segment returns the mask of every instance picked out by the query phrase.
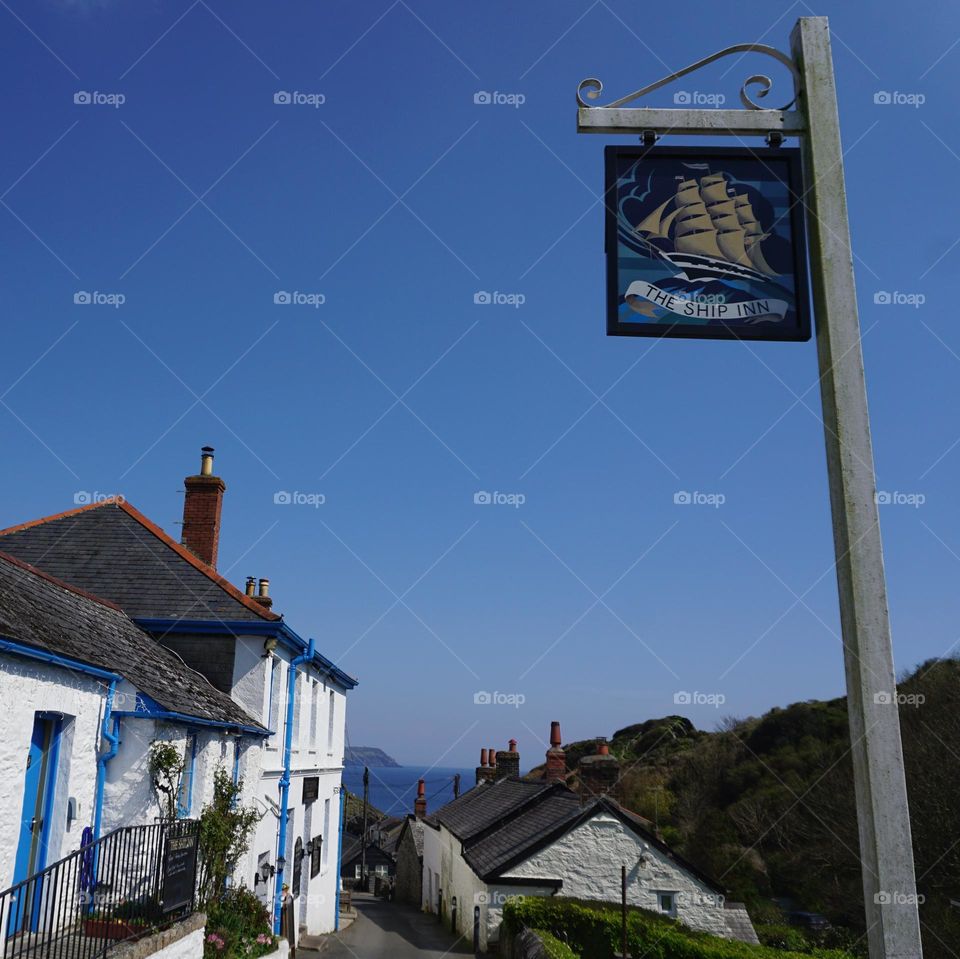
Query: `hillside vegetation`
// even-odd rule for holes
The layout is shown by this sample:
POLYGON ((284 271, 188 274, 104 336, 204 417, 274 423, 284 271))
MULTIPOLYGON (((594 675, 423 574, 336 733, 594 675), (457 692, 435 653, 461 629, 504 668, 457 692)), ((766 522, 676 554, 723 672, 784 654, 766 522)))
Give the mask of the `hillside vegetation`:
MULTIPOLYGON (((656 823, 664 838, 728 890, 729 898, 745 901, 763 937, 763 924, 784 922, 773 897, 792 900, 795 908, 824 913, 834 924, 851 929, 854 942, 863 932, 863 896, 845 699, 796 703, 756 718, 724 720, 716 732, 698 731, 684 716, 665 716, 616 731, 609 748, 622 762, 621 799, 624 805, 656 823)), ((901 720, 919 893, 925 898, 920 908, 926 959, 949 959, 960 938, 960 911, 949 903, 960 895, 960 660, 950 659, 926 662, 899 682, 901 720)), ((574 770, 580 757, 595 750, 594 740, 566 745, 568 769, 574 770)), ((862 941, 854 951, 865 952, 862 941)))

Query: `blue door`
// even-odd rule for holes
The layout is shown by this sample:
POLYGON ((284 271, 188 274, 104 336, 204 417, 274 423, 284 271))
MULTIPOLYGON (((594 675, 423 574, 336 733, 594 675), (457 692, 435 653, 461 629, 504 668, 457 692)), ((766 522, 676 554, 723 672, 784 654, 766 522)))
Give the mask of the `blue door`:
MULTIPOLYGON (((43 869, 46 864, 57 763, 60 725, 59 717, 37 712, 25 765, 23 804, 13 883, 22 882, 43 869)), ((38 883, 24 887, 11 901, 7 934, 12 935, 25 929, 36 930, 42 891, 38 883)))

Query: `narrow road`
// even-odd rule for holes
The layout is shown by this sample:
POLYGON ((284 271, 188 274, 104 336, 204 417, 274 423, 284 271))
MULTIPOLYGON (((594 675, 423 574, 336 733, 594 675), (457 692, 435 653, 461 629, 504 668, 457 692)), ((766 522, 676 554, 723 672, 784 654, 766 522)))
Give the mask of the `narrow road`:
POLYGON ((449 956, 472 955, 472 943, 465 938, 459 941, 446 929, 442 928, 435 917, 418 911, 408 906, 355 893, 353 902, 358 914, 356 919, 345 931, 325 937, 321 948, 316 952, 298 949, 298 959, 317 957, 321 959, 442 959, 449 956))

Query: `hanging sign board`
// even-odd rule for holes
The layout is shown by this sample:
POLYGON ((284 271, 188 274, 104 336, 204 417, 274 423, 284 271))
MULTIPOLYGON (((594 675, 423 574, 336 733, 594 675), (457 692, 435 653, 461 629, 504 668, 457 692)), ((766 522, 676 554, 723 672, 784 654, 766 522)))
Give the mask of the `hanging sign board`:
POLYGON ((609 335, 801 341, 810 339, 810 329, 799 151, 790 149, 690 148, 651 148, 610 146, 606 148, 606 239, 609 335))

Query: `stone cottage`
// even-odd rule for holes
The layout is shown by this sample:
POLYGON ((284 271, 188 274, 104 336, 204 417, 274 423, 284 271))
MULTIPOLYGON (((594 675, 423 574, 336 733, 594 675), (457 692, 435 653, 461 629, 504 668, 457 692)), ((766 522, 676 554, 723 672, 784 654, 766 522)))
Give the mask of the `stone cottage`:
POLYGON ((487 951, 498 939, 503 904, 511 895, 560 896, 616 903, 621 897, 621 866, 626 866, 628 903, 674 917, 692 928, 723 937, 757 941, 743 907, 726 903, 722 888, 675 852, 652 831, 652 825, 597 789, 598 782, 614 772, 614 756, 586 764, 594 769, 584 777, 594 788, 578 794, 565 785, 566 769, 559 741, 559 724, 553 725, 545 782, 520 780, 516 741, 479 766, 477 786, 423 820, 423 908, 439 914, 481 951, 487 951))

